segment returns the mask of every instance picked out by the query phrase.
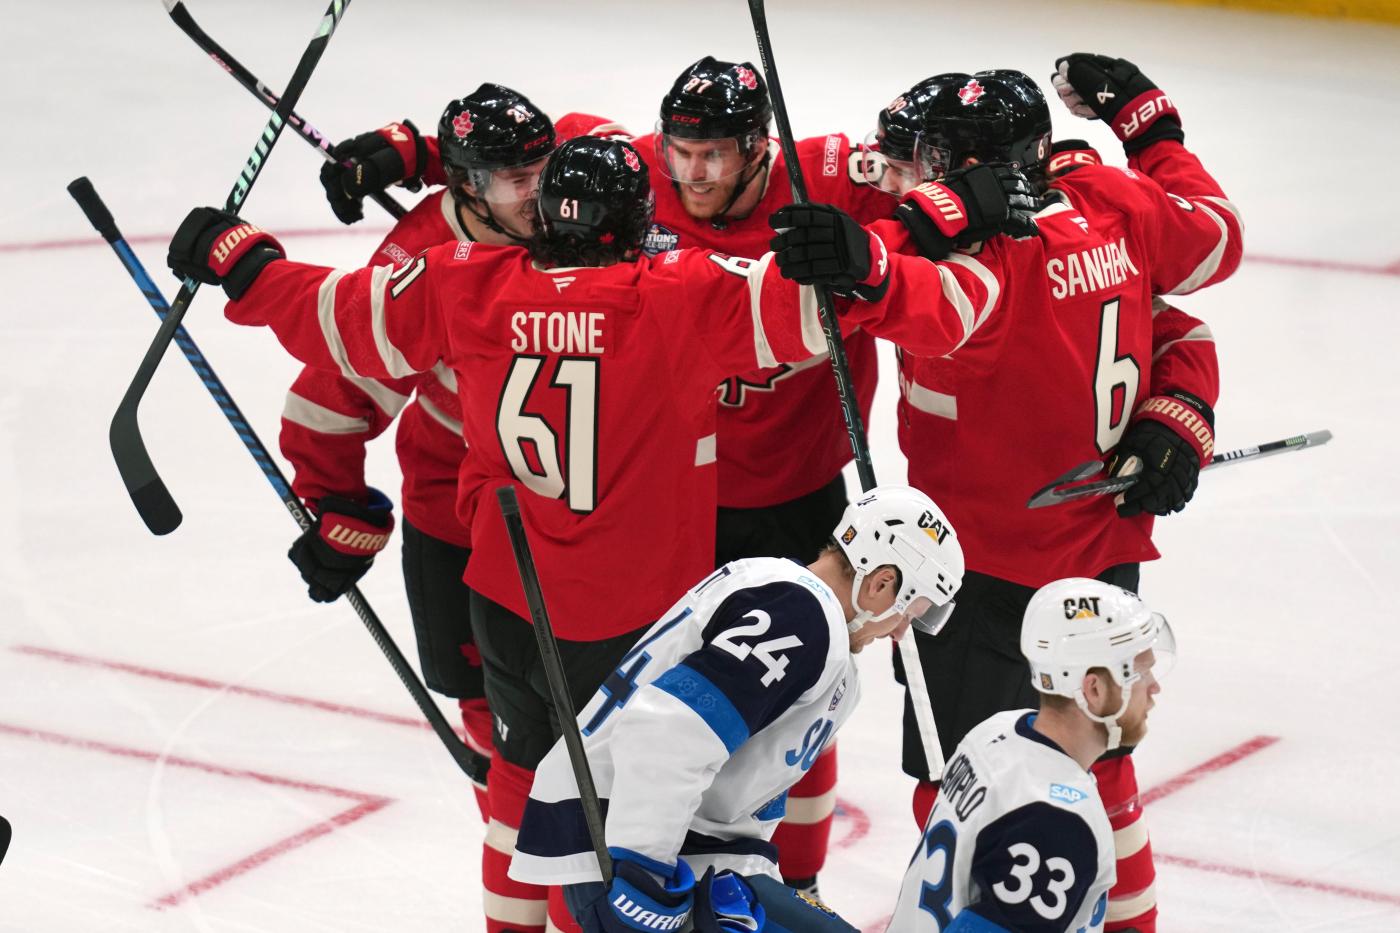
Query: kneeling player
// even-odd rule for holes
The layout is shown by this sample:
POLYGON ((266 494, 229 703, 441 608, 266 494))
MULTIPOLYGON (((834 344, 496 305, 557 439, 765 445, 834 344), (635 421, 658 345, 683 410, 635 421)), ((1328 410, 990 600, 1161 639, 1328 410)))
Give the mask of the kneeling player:
POLYGON ((787 791, 810 767, 850 713, 860 693, 854 654, 878 638, 902 635, 911 623, 933 631, 947 618, 964 569, 960 543, 944 515, 926 495, 906 486, 881 486, 848 507, 827 548, 807 568, 785 559, 755 558, 729 562, 701 581, 644 634, 577 718, 606 815, 606 840, 617 874, 604 892, 565 747, 558 742, 539 767, 519 835, 510 875, 522 881, 563 885, 570 910, 587 930, 633 931, 644 918, 653 930, 680 929, 694 906, 698 930, 713 915, 756 931, 767 912, 775 930, 844 923, 778 882, 777 854, 769 839, 783 813, 787 791))
POLYGON ((1113 834, 1088 767, 1108 750, 1142 740, 1160 676, 1174 655, 1176 645, 1167 621, 1126 590, 1092 579, 1068 578, 1041 587, 1029 603, 1022 626, 1021 648, 1030 665, 1032 684, 1041 694, 1041 709, 1000 712, 973 729, 958 746, 942 774, 942 790, 905 876, 890 931, 1086 933, 1102 929, 1115 870, 1113 834))

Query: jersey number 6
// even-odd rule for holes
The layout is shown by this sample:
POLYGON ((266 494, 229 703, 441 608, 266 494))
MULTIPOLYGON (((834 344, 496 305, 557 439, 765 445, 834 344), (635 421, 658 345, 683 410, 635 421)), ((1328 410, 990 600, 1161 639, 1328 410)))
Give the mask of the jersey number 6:
POLYGON ((1125 429, 1139 386, 1141 373, 1138 365, 1131 355, 1118 356, 1118 347, 1120 324, 1120 299, 1113 298, 1102 305, 1096 358, 1094 387, 1096 418, 1096 445, 1100 454, 1105 454, 1117 444, 1125 429))
POLYGON ((499 443, 516 478, 534 492, 547 498, 565 498, 572 512, 587 513, 595 509, 597 497, 597 452, 599 359, 559 357, 549 387, 562 388, 567 392, 566 419, 563 431, 566 454, 561 468, 560 438, 544 418, 524 410, 548 358, 522 355, 514 358, 499 401, 496 425, 499 443), (538 469, 528 459, 526 444, 533 448, 538 469))

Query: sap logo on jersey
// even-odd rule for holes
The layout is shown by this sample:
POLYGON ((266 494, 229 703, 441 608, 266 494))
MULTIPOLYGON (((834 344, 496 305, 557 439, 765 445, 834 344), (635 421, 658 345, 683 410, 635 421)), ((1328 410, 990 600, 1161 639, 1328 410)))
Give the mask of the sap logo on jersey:
POLYGON ((512 339, 511 347, 514 352, 538 352, 601 355, 605 354, 603 326, 607 323, 605 312, 543 311, 526 312, 518 311, 511 316, 512 339))
POLYGON ((1087 798, 1088 795, 1076 788, 1060 784, 1050 784, 1049 794, 1051 799, 1058 800, 1071 804, 1075 804, 1087 798))
POLYGON ((679 234, 659 224, 653 223, 646 234, 642 248, 644 253, 650 256, 676 249, 680 238, 679 234))
POLYGON ((1052 294, 1055 299, 1073 298, 1077 295, 1118 286, 1127 281, 1130 275, 1135 276, 1141 274, 1130 258, 1124 237, 1116 243, 1110 242, 1088 250, 1083 250, 1047 260, 1046 272, 1053 281, 1052 294))
POLYGON ((1081 597, 1077 598, 1068 598, 1063 601, 1064 614, 1066 619, 1092 618, 1099 616, 1099 597, 1081 597))

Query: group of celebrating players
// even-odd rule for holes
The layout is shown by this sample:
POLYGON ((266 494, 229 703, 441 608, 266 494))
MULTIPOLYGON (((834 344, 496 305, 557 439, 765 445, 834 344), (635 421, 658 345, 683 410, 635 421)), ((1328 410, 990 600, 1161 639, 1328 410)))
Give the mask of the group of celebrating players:
POLYGON ((305 367, 288 392, 280 444, 316 522, 289 551, 316 601, 336 600, 366 572, 396 525, 390 500, 365 480, 365 444, 398 419, 404 576, 425 682, 459 703, 468 743, 490 766, 476 796, 486 825, 481 874, 487 931, 853 929, 815 898, 835 806, 836 734, 860 696, 854 654, 876 639, 912 633, 929 696, 906 696, 903 769, 918 781, 912 802, 920 830, 890 930, 1155 930, 1154 870, 1131 758, 1174 644, 1170 626, 1136 597, 1139 563, 1153 558, 1152 519, 1184 507, 1210 454, 1219 371, 1208 327, 1162 299, 1221 281, 1239 264, 1241 226, 1235 209, 1188 149, 1172 101, 1129 61, 1080 53, 1058 60, 1052 85, 1074 114, 1104 121, 1124 144, 1127 167, 1108 167, 1084 141, 1052 142, 1049 106, 1033 79, 1013 70, 936 74, 895 97, 862 144, 836 132, 795 144, 813 204, 793 206, 764 81, 752 64, 703 59, 686 68, 663 99, 655 133, 634 138, 605 118, 573 112, 554 122, 521 93, 490 83, 447 105, 434 138, 405 120, 341 143, 321 179, 337 218, 357 222, 365 197, 393 185, 437 186, 391 229, 365 268, 349 272, 289 261, 272 235, 215 208, 193 209, 169 245, 173 270, 225 288, 231 321, 268 326, 305 367), (868 418, 877 376, 875 337, 899 348, 899 443, 909 462, 908 486, 880 485, 850 502, 841 470, 852 457, 813 295, 818 285, 834 291, 857 403, 868 418), (579 716, 576 726, 557 718, 494 491, 515 484, 579 716), (1068 465, 1093 458, 1138 480, 1126 493, 1028 511, 1027 494, 1068 465), (559 729, 579 727, 603 804, 614 873, 603 881, 559 729), (944 770, 931 774, 915 703, 931 703, 944 770))

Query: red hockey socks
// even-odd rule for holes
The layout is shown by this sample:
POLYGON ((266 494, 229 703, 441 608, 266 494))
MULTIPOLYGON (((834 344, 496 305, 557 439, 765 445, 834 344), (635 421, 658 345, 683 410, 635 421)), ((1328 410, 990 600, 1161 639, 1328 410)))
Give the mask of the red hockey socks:
POLYGON ((1149 837, 1140 802, 1134 766, 1130 754, 1095 762, 1091 769, 1098 782, 1098 788, 1113 830, 1118 879, 1109 894, 1105 933, 1134 929, 1146 933, 1155 933, 1157 912, 1155 893, 1155 874, 1149 837))
POLYGON ((562 888, 558 886, 549 886, 548 891, 548 925, 545 933, 582 933, 582 928, 573 918, 566 905, 563 897, 562 888))
POLYGON ((779 868, 782 876, 786 881, 805 880, 816 876, 824 865, 828 849, 836 802, 837 761, 836 748, 833 744, 826 748, 804 775, 788 792, 785 816, 775 831, 771 842, 779 849, 779 868))
MULTIPOLYGON (((492 717, 485 698, 473 698, 471 699, 459 699, 458 703, 465 732, 465 744, 474 751, 488 759, 493 758, 492 731, 492 717)), ((490 811, 486 785, 471 781, 483 822, 489 821, 490 811)))
POLYGON ((510 880, 508 873, 521 820, 534 774, 497 756, 493 760, 488 777, 488 800, 490 817, 483 847, 482 867, 483 893, 487 933, 544 933, 547 912, 547 887, 510 880))
POLYGON ((938 797, 939 789, 939 784, 926 781, 919 781, 914 790, 912 800, 912 809, 919 831, 922 832, 938 797))

